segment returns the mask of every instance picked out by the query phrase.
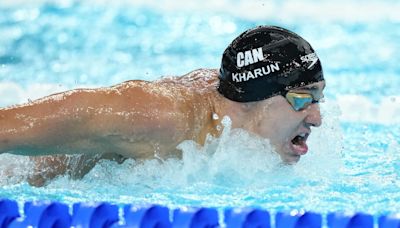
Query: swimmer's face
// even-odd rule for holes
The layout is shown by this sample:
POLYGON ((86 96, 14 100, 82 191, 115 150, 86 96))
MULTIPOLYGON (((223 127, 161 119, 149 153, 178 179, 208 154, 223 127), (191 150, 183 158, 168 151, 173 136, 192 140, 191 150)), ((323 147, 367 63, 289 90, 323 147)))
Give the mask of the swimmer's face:
MULTIPOLYGON (((311 127, 319 127, 322 121, 318 102, 307 104, 303 110, 295 111, 294 109, 284 96, 276 96, 263 101, 257 107, 258 118, 251 124, 251 128, 249 130, 261 136, 269 139, 271 144, 275 147, 276 151, 280 154, 282 160, 287 163, 296 163, 300 158, 300 156, 306 154, 308 150, 307 139, 311 132, 311 127)), ((312 84, 289 91, 291 92, 305 94, 311 94, 316 101, 320 100, 323 96, 323 90, 325 86, 325 81, 320 81, 320 82, 312 84)))

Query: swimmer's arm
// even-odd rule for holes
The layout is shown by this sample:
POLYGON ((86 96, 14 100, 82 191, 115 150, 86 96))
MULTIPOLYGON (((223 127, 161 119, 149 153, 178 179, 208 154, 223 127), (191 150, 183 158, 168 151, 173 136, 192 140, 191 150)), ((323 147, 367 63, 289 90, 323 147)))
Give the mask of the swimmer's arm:
POLYGON ((49 96, 23 105, 0 109, 0 153, 6 152, 25 155, 48 155, 62 153, 74 153, 74 143, 90 138, 90 132, 86 122, 95 114, 92 110, 100 108, 102 99, 106 104, 103 106, 107 106, 107 95, 102 90, 75 90, 49 96))
POLYGON ((25 155, 39 155, 70 154, 74 153, 93 154, 112 152, 131 157, 129 153, 138 141, 145 141, 153 135, 158 136, 170 133, 163 126, 165 133, 156 128, 164 121, 160 113, 171 104, 162 102, 162 97, 155 98, 152 94, 126 83, 115 87, 100 89, 89 89, 75 90, 46 97, 24 105, 0 109, 0 153, 6 152, 25 155), (160 103, 150 102, 158 99, 160 103))
POLYGON ((27 180, 30 185, 38 187, 44 186, 48 180, 50 180, 60 175, 64 175, 67 171, 69 160, 65 155, 59 155, 55 156, 38 156, 30 157, 30 159, 33 163, 33 169, 30 174, 27 180))
POLYGON ((99 156, 95 155, 79 155, 79 157, 71 157, 66 155, 46 156, 38 156, 30 157, 30 159, 33 163, 33 169, 30 174, 27 180, 30 185, 38 187, 44 186, 49 181, 59 176, 66 175, 64 174, 69 173, 70 178, 76 179, 80 179, 90 171, 96 164, 99 160, 104 159, 115 161, 121 164, 125 159, 117 155, 113 154, 104 154, 99 156))

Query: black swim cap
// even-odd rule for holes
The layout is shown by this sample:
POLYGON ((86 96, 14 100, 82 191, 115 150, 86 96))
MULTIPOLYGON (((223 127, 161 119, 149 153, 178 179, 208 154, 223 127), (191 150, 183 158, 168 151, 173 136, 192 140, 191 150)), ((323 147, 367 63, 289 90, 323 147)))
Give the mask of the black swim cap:
POLYGON ((219 77, 220 81, 218 90, 222 95, 231 100, 241 102, 247 102, 258 101, 266 99, 276 95, 285 95, 288 90, 324 80, 321 64, 316 54, 308 42, 295 33, 279 27, 271 26, 260 26, 246 31, 236 38, 227 48, 223 54, 219 77))

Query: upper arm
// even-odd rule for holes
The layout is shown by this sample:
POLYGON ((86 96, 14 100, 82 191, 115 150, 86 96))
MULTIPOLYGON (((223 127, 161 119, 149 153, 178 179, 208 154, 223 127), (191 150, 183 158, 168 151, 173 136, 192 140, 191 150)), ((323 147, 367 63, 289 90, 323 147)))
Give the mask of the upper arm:
POLYGON ((125 159, 118 156, 114 154, 105 154, 101 155, 62 155, 40 156, 30 157, 30 159, 33 163, 33 170, 30 171, 30 174, 27 180, 29 184, 38 187, 45 185, 47 181, 48 181, 62 175, 69 174, 70 177, 74 179, 80 179, 85 175, 96 165, 99 160, 104 159, 112 160, 117 162, 122 163, 125 159))
POLYGON ((144 132, 148 133, 152 131, 161 131, 176 123, 181 113, 178 107, 179 105, 174 101, 173 97, 169 97, 164 93, 159 93, 162 88, 149 82, 137 81, 129 81, 116 86, 101 90, 98 90, 99 94, 92 100, 91 105, 87 104, 85 106, 91 106, 89 113, 85 114, 85 127, 91 130, 96 134, 101 135, 105 133, 123 133, 126 135, 144 132))
POLYGON ((76 153, 91 154, 116 153, 131 157, 148 155, 149 151, 158 144, 167 147, 173 147, 175 142, 180 139, 182 126, 184 116, 179 108, 178 102, 174 98, 164 87, 141 81, 130 81, 113 87, 94 89, 80 89, 52 95, 35 101, 28 104, 0 110, 0 152, 12 151, 16 153, 28 155, 63 154, 76 153))
POLYGON ((104 145, 105 152, 114 152, 128 157, 139 158, 147 158, 153 156, 158 149, 161 153, 167 153, 175 149, 177 143, 183 139, 186 120, 186 114, 182 112, 181 107, 173 92, 164 86, 156 83, 140 81, 130 81, 108 88, 107 95, 101 102, 89 117, 86 122, 86 126, 104 145))

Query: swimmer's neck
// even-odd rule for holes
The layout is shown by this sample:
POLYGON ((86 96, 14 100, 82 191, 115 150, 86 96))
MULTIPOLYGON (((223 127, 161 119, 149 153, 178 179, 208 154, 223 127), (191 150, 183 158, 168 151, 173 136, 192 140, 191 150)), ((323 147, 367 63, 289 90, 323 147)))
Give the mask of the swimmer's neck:
POLYGON ((215 89, 211 93, 207 95, 206 99, 208 100, 209 107, 209 111, 204 115, 207 115, 208 122, 200 135, 202 139, 198 140, 202 145, 208 133, 209 134, 214 137, 219 137, 221 134, 224 127, 222 121, 224 117, 228 117, 231 121, 232 125, 231 124, 232 129, 235 128, 241 128, 245 129, 246 121, 242 121, 248 118, 247 114, 252 105, 249 103, 236 102, 226 98, 222 95, 215 89))
POLYGON ((189 100, 191 106, 193 106, 194 120, 195 123, 193 127, 192 137, 188 137, 195 139, 198 143, 203 145, 208 134, 214 137, 219 137, 221 134, 224 126, 221 122, 225 116, 230 118, 231 122, 231 128, 241 128, 247 130, 251 130, 251 126, 249 126, 249 118, 252 118, 251 115, 256 110, 255 108, 259 102, 239 102, 233 101, 225 97, 217 91, 219 83, 218 77, 219 73, 218 69, 197 69, 179 79, 185 82, 195 82, 191 89, 196 88, 196 98, 193 100, 189 100))
POLYGON ((219 137, 222 132, 224 126, 221 122, 225 116, 230 118, 231 124, 231 129, 239 128, 253 133, 254 124, 261 115, 259 115, 260 107, 263 107, 262 102, 239 102, 233 101, 227 98, 222 95, 215 89, 211 95, 212 99, 210 101, 212 113, 210 115, 211 121, 211 125, 209 131, 211 135, 215 137, 219 137))

